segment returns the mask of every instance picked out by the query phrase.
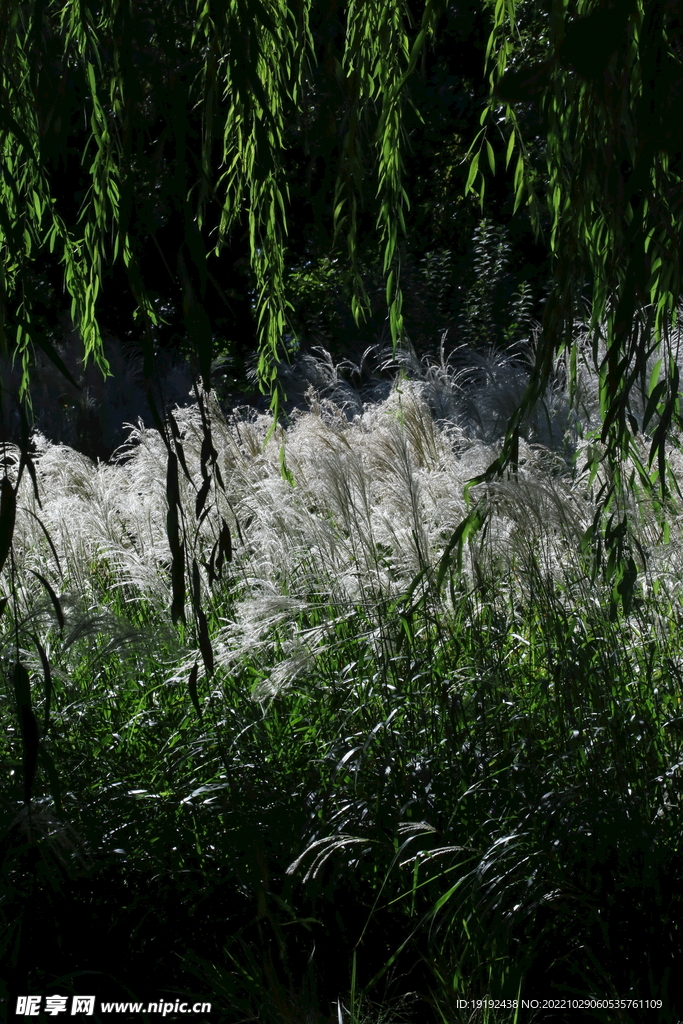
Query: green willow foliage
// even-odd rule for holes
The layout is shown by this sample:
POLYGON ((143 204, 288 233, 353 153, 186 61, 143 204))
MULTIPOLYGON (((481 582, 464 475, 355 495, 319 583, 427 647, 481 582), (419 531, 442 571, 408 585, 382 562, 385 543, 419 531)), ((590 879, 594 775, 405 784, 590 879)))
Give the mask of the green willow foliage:
MULTIPOLYGON (((175 143, 176 167, 165 184, 185 225, 186 261, 179 267, 186 324, 195 347, 205 386, 210 382, 211 326, 201 304, 209 256, 221 250, 244 210, 248 213, 251 265, 256 281, 260 385, 272 395, 275 415, 280 401, 275 368, 287 315, 283 284, 289 196, 283 169, 286 128, 305 108, 311 68, 317 57, 308 21, 314 0, 200 0, 170 5, 127 0, 28 2, 9 1, 2 6, 0 29, 0 133, 3 157, 0 190, 0 287, 4 348, 12 343, 24 366, 22 393, 26 395, 31 341, 59 364, 59 356, 33 328, 30 300, 22 288, 22 273, 44 246, 61 258, 73 318, 83 339, 85 354, 107 370, 96 312, 104 264, 122 258, 147 328, 157 321, 130 236, 136 186, 136 153, 141 143, 136 108, 147 99, 134 54, 151 38, 165 55, 177 53, 201 69, 196 75, 169 74, 167 122, 175 143), (83 82, 89 139, 81 160, 90 182, 76 224, 66 223, 53 194, 50 169, 56 155, 47 144, 50 128, 69 120, 68 85, 83 82), (202 231, 209 201, 220 204, 220 221, 208 253, 202 231), (201 139, 189 138, 188 110, 201 110, 201 139), (52 89, 52 100, 46 117, 43 98, 52 89)), ((335 194, 334 215, 335 238, 346 235, 355 288, 354 315, 362 316, 365 296, 355 261, 357 224, 366 159, 362 142, 369 119, 376 126, 373 145, 378 205, 377 225, 383 250, 393 338, 402 332, 397 242, 407 198, 402 182, 402 111, 406 83, 437 20, 439 3, 426 0, 420 26, 413 31, 406 0, 353 0, 345 5, 347 29, 344 50, 335 61, 335 74, 347 98, 349 110, 335 194)), ((70 136, 62 130, 61 146, 68 146, 70 136)))
MULTIPOLYGON (((522 0, 496 0, 491 4, 494 22, 488 45, 491 97, 481 116, 482 128, 470 151, 473 155, 467 187, 484 196, 483 154, 494 171, 496 160, 492 144, 494 122, 504 123, 507 146, 505 165, 514 167, 515 209, 525 203, 537 232, 541 231, 543 204, 518 114, 529 104, 539 106, 546 140, 547 176, 544 187, 550 219, 550 241, 553 257, 552 285, 544 316, 535 377, 526 396, 525 406, 535 401, 547 379, 554 354, 566 347, 574 355, 573 374, 577 371, 571 330, 581 286, 590 281, 594 353, 601 375, 602 438, 614 467, 627 454, 634 458, 633 436, 654 424, 648 467, 639 464, 641 484, 666 486, 665 440, 672 424, 680 425, 678 368, 668 340, 681 292, 683 137, 683 30, 678 3, 666 0, 549 0, 540 15, 547 40, 547 57, 525 63, 518 23, 528 5, 522 0), (643 418, 638 423, 629 403, 636 385, 650 395, 643 418), (651 373, 647 362, 659 347, 660 359, 651 373), (656 460, 659 472, 650 472, 656 460)), ((511 426, 505 456, 513 453, 521 409, 511 426)))
MULTIPOLYGON (((29 290, 24 290, 23 275, 42 248, 58 253, 84 349, 107 372, 96 310, 104 265, 123 259, 146 327, 157 322, 131 233, 141 139, 139 109, 150 97, 134 54, 152 39, 170 64, 166 118, 175 146, 175 166, 162 183, 185 227, 185 252, 179 268, 185 318, 205 384, 210 380, 212 328, 201 302, 211 255, 225 247, 240 217, 247 213, 252 269, 256 281, 260 381, 277 415, 280 397, 275 370, 288 314, 283 282, 290 197, 284 169, 286 127, 300 117, 311 96, 311 70, 319 58, 309 24, 316 0, 235 0, 164 5, 153 2, 6 0, 0 19, 0 132, 3 158, 0 188, 0 292, 4 348, 12 346, 23 361, 25 396, 32 341, 58 363, 59 357, 33 327, 29 290), (79 82, 89 137, 81 158, 90 183, 75 224, 64 218, 51 186, 54 166, 69 143, 69 84, 79 82), (207 249, 207 205, 221 210, 207 249), (192 138, 188 111, 201 111, 201 138, 192 138)), ((540 104, 547 146, 547 195, 554 267, 535 379, 526 398, 527 406, 540 393, 557 350, 570 345, 577 286, 587 278, 592 282, 593 328, 607 322, 607 354, 602 363, 604 438, 615 456, 630 449, 629 438, 657 416, 650 461, 658 457, 662 474, 665 435, 678 416, 676 367, 667 356, 651 385, 652 401, 643 423, 636 423, 628 402, 634 385, 644 380, 652 336, 663 340, 680 293, 682 117, 681 29, 673 0, 552 0, 533 11, 534 35, 547 42, 547 57, 530 65, 523 64, 528 27, 520 33, 518 22, 530 10, 527 0, 481 0, 493 19, 488 51, 491 91, 473 153, 468 184, 484 197, 483 153, 495 170, 491 125, 503 109, 507 130, 506 167, 514 161, 516 205, 526 204, 539 232, 542 205, 517 105, 540 104)), ((345 105, 345 121, 334 198, 334 238, 346 237, 357 319, 368 305, 356 260, 359 211, 372 167, 392 336, 395 342, 403 331, 398 242, 408 201, 402 173, 403 121, 408 82, 426 45, 437 31, 445 0, 425 0, 418 26, 406 0, 349 0, 342 8, 347 23, 344 44, 331 58, 345 105)))

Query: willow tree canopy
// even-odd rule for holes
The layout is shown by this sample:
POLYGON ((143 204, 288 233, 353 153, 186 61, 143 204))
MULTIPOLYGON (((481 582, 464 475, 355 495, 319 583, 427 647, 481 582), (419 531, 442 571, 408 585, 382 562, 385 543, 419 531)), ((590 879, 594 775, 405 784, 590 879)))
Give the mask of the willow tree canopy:
POLYGON ((632 454, 631 438, 655 422, 649 464, 658 459, 660 480, 664 481, 664 442, 672 422, 680 422, 678 368, 669 341, 681 294, 681 246, 683 223, 683 14, 678 0, 552 0, 544 10, 546 56, 532 63, 520 59, 515 20, 528 6, 521 0, 495 0, 493 30, 489 40, 491 99, 482 117, 482 130, 474 148, 469 187, 484 186, 479 157, 487 146, 494 119, 503 111, 508 142, 505 166, 513 166, 517 205, 525 202, 539 231, 544 205, 550 216, 550 240, 553 257, 552 285, 545 312, 535 378, 525 401, 534 401, 546 379, 554 355, 564 346, 575 352, 572 334, 578 287, 587 277, 591 284, 594 354, 600 370, 604 441, 615 460, 628 451, 632 454), (519 128, 518 113, 524 104, 538 104, 543 118, 548 173, 540 189, 531 172, 527 142, 519 128), (630 407, 636 384, 650 395, 640 423, 630 407), (655 351, 663 356, 648 375, 648 361, 655 351), (598 359, 599 341, 604 340, 606 354, 598 359))
MULTIPOLYGON (((283 282, 288 219, 293 217, 284 167, 286 126, 307 107, 313 64, 324 59, 335 75, 346 103, 334 206, 335 237, 347 239, 356 315, 360 315, 365 294, 356 265, 358 212, 362 192, 377 193, 377 244, 382 247, 392 337, 402 335, 399 246, 408 196, 402 178, 402 114, 421 53, 438 31, 445 0, 339 0, 335 8, 346 23, 345 35, 316 48, 309 22, 317 0, 186 0, 170 4, 154 0, 5 0, 0 15, 0 146, 0 290, 3 345, 22 356, 25 393, 32 342, 60 360, 35 327, 24 273, 42 248, 57 254, 85 352, 106 369, 96 308, 104 267, 113 260, 124 263, 146 327, 159 315, 147 294, 133 231, 147 106, 153 101, 163 105, 166 126, 158 147, 172 139, 175 160, 163 186, 185 228, 178 268, 185 320, 205 383, 210 381, 212 329, 201 302, 212 257, 226 245, 239 218, 248 218, 251 265, 256 284, 260 379, 277 413, 276 361, 288 314, 283 282), (80 160, 89 184, 74 218, 61 209, 52 186, 78 120, 88 133, 80 160), (156 55, 156 86, 139 56, 152 45, 156 55)), ((601 366, 605 439, 617 455, 655 416, 652 456, 663 458, 664 436, 679 410, 676 360, 664 358, 660 379, 653 379, 645 424, 634 421, 628 397, 644 376, 653 336, 664 339, 680 293, 682 107, 681 28, 676 0, 481 0, 492 21, 488 52, 491 92, 473 148, 468 188, 482 190, 504 136, 505 167, 513 178, 517 204, 526 205, 540 231, 544 203, 549 213, 553 266, 535 378, 524 401, 536 400, 557 350, 571 343, 576 281, 591 280, 593 324, 607 323, 606 357, 601 366), (534 177, 520 105, 540 105, 548 173, 534 177)), ((511 428, 506 457, 514 454, 515 424, 511 428)))
MULTIPOLYGON (((59 363, 59 355, 36 329, 22 276, 37 252, 46 246, 61 259, 73 319, 82 337, 85 354, 106 370, 96 308, 106 262, 123 260, 145 324, 153 325, 158 315, 145 289, 145 272, 137 257, 133 220, 141 173, 140 153, 148 123, 146 106, 161 103, 166 124, 155 152, 172 145, 174 162, 163 180, 164 196, 184 223, 185 241, 178 268, 186 327, 195 347, 205 384, 210 378, 212 329, 201 302, 212 255, 221 251, 239 219, 248 218, 251 267, 255 278, 259 345, 259 378, 264 389, 272 389, 277 411, 276 363, 287 314, 283 283, 285 243, 291 210, 284 166, 286 127, 307 107, 312 64, 318 59, 309 23, 314 0, 233 0, 168 3, 132 0, 7 2, 3 4, 0 26, 0 135, 3 155, 0 200, 2 342, 22 355, 26 390, 31 341, 59 363), (66 216, 54 193, 54 176, 72 141, 78 118, 88 126, 82 161, 89 183, 76 218, 66 216), (151 45, 156 49, 153 67, 140 58, 151 45)), ((402 0, 364 0, 345 4, 346 35, 339 52, 330 55, 348 107, 334 206, 335 236, 346 237, 355 284, 354 311, 359 314, 364 292, 355 264, 358 208, 364 170, 370 156, 378 201, 377 228, 383 250, 393 335, 401 334, 401 296, 398 283, 397 244, 406 196, 401 177, 401 114, 406 84, 427 38, 437 25, 438 3, 426 3, 420 26, 412 26, 402 0), (365 124, 369 116, 375 127, 368 155, 365 124)))

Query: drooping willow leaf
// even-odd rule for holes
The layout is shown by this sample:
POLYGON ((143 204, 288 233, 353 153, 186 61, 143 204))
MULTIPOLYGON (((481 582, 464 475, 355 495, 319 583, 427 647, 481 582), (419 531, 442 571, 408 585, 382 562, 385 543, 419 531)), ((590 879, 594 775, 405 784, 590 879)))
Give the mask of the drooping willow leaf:
MULTIPOLYGON (((262 389, 272 394, 275 414, 281 398, 275 371, 288 316, 284 279, 290 196, 284 166, 287 128, 309 96, 311 69, 318 59, 309 22, 315 0, 190 0, 173 6, 126 0, 27 2, 7 0, 0 25, 0 292, 3 338, 20 354, 23 368, 22 396, 26 397, 33 330, 31 300, 22 287, 24 273, 43 249, 61 259, 73 320, 83 340, 84 353, 107 371, 96 308, 105 267, 122 260, 146 327, 158 322, 139 257, 134 220, 146 107, 156 105, 166 124, 157 146, 173 145, 174 157, 157 184, 183 224, 185 238, 175 265, 187 331, 195 348, 204 385, 210 387, 212 327, 202 306, 210 258, 229 243, 231 233, 246 213, 255 289, 259 344, 258 374, 262 389), (54 170, 72 142, 68 125, 81 117, 87 134, 81 162, 88 184, 76 222, 61 211, 54 190, 54 170), (208 202, 220 205, 219 223, 210 240, 204 233, 208 202), (144 64, 143 55, 150 44, 157 48, 154 73, 144 64), (191 124, 189 112, 200 113, 200 138, 191 124)), ((395 339, 403 332, 397 246, 408 198, 402 180, 402 114, 407 82, 429 37, 433 34, 443 2, 426 0, 420 25, 412 25, 406 0, 350 0, 341 7, 347 26, 345 45, 337 60, 338 76, 349 110, 337 173, 334 230, 348 241, 356 316, 361 316, 365 295, 355 261, 358 212, 362 204, 366 159, 376 168, 377 220, 387 277, 392 333, 395 339), (371 152, 364 153, 363 126, 374 125, 371 152)))
MULTIPOLYGON (((502 105, 508 129, 507 162, 518 151, 516 180, 517 204, 526 202, 538 233, 541 229, 541 199, 535 189, 528 147, 515 107, 521 102, 534 102, 540 105, 546 128, 547 185, 545 197, 550 217, 550 239, 553 259, 551 288, 545 311, 535 373, 520 410, 512 422, 504 457, 492 468, 497 472, 510 456, 522 415, 543 391, 555 356, 565 347, 572 348, 577 284, 590 281, 594 351, 601 377, 602 436, 613 464, 633 452, 632 437, 648 425, 633 414, 633 394, 648 378, 648 362, 658 344, 664 349, 663 365, 669 370, 657 392, 656 408, 660 424, 679 424, 678 383, 669 349, 671 321, 681 297, 681 243, 683 239, 683 122, 677 114, 683 89, 683 34, 675 3, 650 0, 585 0, 581 3, 552 0, 547 21, 547 57, 539 63, 521 67, 513 60, 518 36, 515 23, 524 0, 491 3, 494 24, 489 43, 491 98, 482 120, 485 127, 480 146, 494 117, 499 120, 502 105), (607 325, 603 352, 600 343, 602 325, 607 325)), ((660 484, 665 488, 664 449, 669 429, 657 430, 649 460, 660 465, 660 484)), ((475 190, 484 183, 481 163, 467 184, 475 190)), ((649 403, 644 419, 649 422, 655 410, 649 403)))

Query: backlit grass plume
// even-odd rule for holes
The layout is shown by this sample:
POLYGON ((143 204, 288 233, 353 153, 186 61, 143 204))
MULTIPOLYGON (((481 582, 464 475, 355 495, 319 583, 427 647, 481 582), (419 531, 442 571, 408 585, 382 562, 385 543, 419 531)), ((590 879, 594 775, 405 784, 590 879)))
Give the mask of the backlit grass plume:
MULTIPOLYGON (((171 979, 180 992, 199 984, 237 1014, 273 1022, 357 1020, 361 1006, 416 1002, 415 1020, 459 1020, 463 992, 510 999, 541 992, 636 993, 674 1007, 677 989, 670 961, 653 956, 664 935, 673 959, 682 951, 676 927, 683 891, 678 861, 683 653, 680 646, 681 517, 674 486, 666 498, 635 486, 621 492, 613 520, 636 571, 628 580, 610 562, 597 512, 612 471, 593 426, 599 384, 585 368, 577 401, 558 362, 542 414, 525 422, 516 470, 467 488, 500 450, 509 395, 523 386, 524 360, 456 351, 433 366, 380 354, 368 383, 361 368, 303 361, 298 370, 299 402, 273 434, 270 416, 245 409, 224 413, 211 393, 174 413, 163 434, 138 424, 110 464, 96 464, 70 449, 34 436, 35 489, 28 473, 19 487, 14 542, 3 573, 2 747, 11 780, 3 796, 6 950, 18 949, 26 986, 51 955, 17 925, 37 905, 57 936, 65 900, 87 917, 91 890, 99 893, 112 925, 130 934, 143 901, 178 915, 143 955, 145 978, 171 979), (51 828, 19 828, 17 817, 29 768, 34 802, 51 828), (43 873, 24 889, 34 847, 43 873)), ((621 470, 625 478, 647 471, 649 440, 644 434, 621 470)), ((21 453, 7 446, 4 460, 14 481, 21 453)), ((672 435, 667 458, 675 476, 682 458, 672 435)), ((140 968, 122 951, 119 969, 132 978, 140 968)))

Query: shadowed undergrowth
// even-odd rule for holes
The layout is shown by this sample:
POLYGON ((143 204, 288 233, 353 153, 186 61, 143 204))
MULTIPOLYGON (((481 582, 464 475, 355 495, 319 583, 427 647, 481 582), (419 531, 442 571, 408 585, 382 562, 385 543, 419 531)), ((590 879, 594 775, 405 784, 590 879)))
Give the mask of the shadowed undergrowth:
MULTIPOLYGON (((592 1020, 673 1020, 682 996, 676 965, 682 951, 681 810, 681 517, 671 498, 664 528, 661 503, 630 490, 629 539, 641 572, 628 602, 614 603, 614 580, 599 568, 600 535, 592 528, 606 474, 582 469, 600 444, 583 438, 567 401, 560 367, 537 419, 528 422, 517 474, 464 491, 465 483, 488 466, 523 372, 501 362, 419 368, 405 359, 402 376, 368 403, 330 363, 316 363, 317 391, 264 446, 269 418, 244 411, 226 419, 211 396, 174 414, 175 471, 160 433, 136 427, 114 463, 96 465, 72 450, 36 437, 36 486, 21 479, 12 552, 3 574, 2 655, 2 949, 8 993, 92 991, 112 999, 188 992, 215 1004, 211 1020, 283 1022, 531 1021, 531 1010, 475 1008, 472 999, 599 998, 661 1001, 661 1008, 588 1006, 592 1020), (42 740, 31 806, 25 808, 26 735, 19 694, 27 696, 42 740), (484 528, 470 535, 460 558, 441 559, 453 532, 473 508, 487 515, 484 528), (201 417, 211 419, 211 452, 201 417)), ((582 418, 587 435, 596 409, 586 376, 582 418)), ((6 449, 8 474, 15 472, 19 453, 6 449)), ((672 441, 669 461, 675 475, 680 457, 672 441)), ((537 1019, 565 1020, 557 1009, 537 1019)))

